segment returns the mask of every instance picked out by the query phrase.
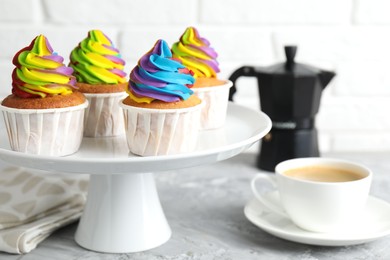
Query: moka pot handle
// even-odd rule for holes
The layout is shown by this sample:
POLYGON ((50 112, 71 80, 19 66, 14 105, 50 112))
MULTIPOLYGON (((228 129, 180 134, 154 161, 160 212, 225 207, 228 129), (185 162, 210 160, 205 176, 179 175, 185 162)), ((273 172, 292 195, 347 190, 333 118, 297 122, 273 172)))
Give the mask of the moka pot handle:
POLYGON ((256 76, 255 69, 255 67, 251 66, 242 66, 233 72, 229 78, 230 81, 232 81, 233 85, 230 89, 229 94, 229 100, 232 101, 233 101, 233 97, 237 90, 235 84, 237 79, 242 76, 251 77, 256 76))

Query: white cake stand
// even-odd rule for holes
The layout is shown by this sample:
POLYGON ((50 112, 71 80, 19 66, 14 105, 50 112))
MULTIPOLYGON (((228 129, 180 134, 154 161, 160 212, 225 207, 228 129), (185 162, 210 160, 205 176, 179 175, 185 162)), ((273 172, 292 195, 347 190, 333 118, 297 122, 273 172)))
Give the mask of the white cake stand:
POLYGON ((128 150, 125 136, 110 138, 84 138, 80 150, 71 156, 61 157, 54 157, 30 155, 10 150, 5 132, 0 143, 0 158, 8 162, 21 166, 55 172, 76 173, 90 173, 90 180, 86 205, 75 236, 75 240, 80 246, 95 251, 111 253, 124 253, 144 251, 158 246, 166 242, 171 237, 171 231, 162 209, 156 188, 152 172, 156 173, 167 170, 177 169, 211 163, 232 157, 242 152, 265 135, 271 129, 271 120, 263 113, 230 103, 228 107, 228 113, 226 125, 220 129, 200 132, 197 150, 187 154, 148 157, 140 157, 132 155, 128 150))

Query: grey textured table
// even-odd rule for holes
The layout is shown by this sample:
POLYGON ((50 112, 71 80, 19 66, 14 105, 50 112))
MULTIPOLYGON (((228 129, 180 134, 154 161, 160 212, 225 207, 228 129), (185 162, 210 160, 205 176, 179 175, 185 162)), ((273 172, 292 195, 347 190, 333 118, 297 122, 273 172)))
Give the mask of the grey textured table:
MULTIPOLYGON (((103 254, 86 250, 78 246, 74 241, 74 234, 78 223, 68 226, 56 232, 33 251, 25 255, 12 255, 0 253, 0 260, 12 260, 16 259, 31 260, 112 259, 144 259, 153 260, 176 259, 265 259, 269 260, 278 259, 302 259, 306 260, 323 259, 341 260, 352 259, 390 259, 390 236, 368 243, 360 245, 340 247, 325 247, 304 245, 280 239, 268 234, 252 224, 245 217, 243 211, 244 206, 252 197, 249 185, 250 180, 258 171, 255 166, 256 154, 247 153, 239 155, 226 161, 199 167, 159 173, 155 175, 162 205, 173 232, 171 239, 160 247, 144 252, 129 254, 103 254)), ((357 161, 366 165, 374 171, 374 177, 371 191, 371 195, 390 202, 390 153, 342 153, 338 154, 327 154, 323 156, 342 158, 357 161)))

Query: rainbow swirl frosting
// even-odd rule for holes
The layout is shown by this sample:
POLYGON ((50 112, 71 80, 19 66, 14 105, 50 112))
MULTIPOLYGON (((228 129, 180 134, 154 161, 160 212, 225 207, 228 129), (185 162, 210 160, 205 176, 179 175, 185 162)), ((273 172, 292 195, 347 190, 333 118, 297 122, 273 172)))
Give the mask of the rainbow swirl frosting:
POLYGON ((215 78, 217 73, 220 72, 219 65, 216 59, 218 55, 210 45, 209 41, 207 39, 200 37, 198 31, 193 27, 188 27, 180 38, 180 40, 172 45, 172 49, 173 57, 180 59, 185 66, 194 72, 194 76, 197 78, 200 77, 215 78))
POLYGON ((174 102, 188 99, 193 93, 193 91, 189 89, 193 84, 195 80, 190 71, 179 61, 172 58, 172 54, 167 43, 163 40, 158 40, 150 51, 140 58, 138 64, 131 72, 127 92, 132 100, 138 103, 149 103, 154 100, 158 100, 166 102, 174 102))
POLYGON ((12 74, 12 93, 21 98, 33 98, 40 97, 44 98, 48 96, 59 95, 65 95, 70 94, 75 87, 76 79, 72 75, 73 69, 64 65, 63 62, 63 57, 54 52, 50 44, 45 36, 39 35, 32 41, 30 45, 16 53, 13 59, 13 63, 16 67, 12 74))
POLYGON ((111 84, 126 83, 126 73, 123 72, 125 61, 121 57, 119 50, 115 48, 112 42, 104 33, 99 30, 90 30, 86 38, 80 42, 78 46, 73 49, 70 55, 70 65, 74 70, 74 74, 78 82, 90 84, 111 84))

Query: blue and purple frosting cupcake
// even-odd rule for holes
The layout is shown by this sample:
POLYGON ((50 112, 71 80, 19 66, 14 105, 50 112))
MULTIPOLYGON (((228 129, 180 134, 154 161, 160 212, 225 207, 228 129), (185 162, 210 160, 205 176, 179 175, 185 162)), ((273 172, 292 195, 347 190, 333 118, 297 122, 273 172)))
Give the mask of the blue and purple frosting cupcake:
POLYGON ((130 78, 127 90, 128 97, 122 101, 122 106, 125 116, 125 124, 129 149, 132 153, 143 156, 174 154, 188 152, 194 150, 196 145, 200 119, 201 100, 193 94, 191 88, 195 80, 190 70, 185 67, 180 61, 173 58, 171 51, 167 43, 163 40, 158 40, 150 51, 141 57, 137 65, 130 73, 130 78))

